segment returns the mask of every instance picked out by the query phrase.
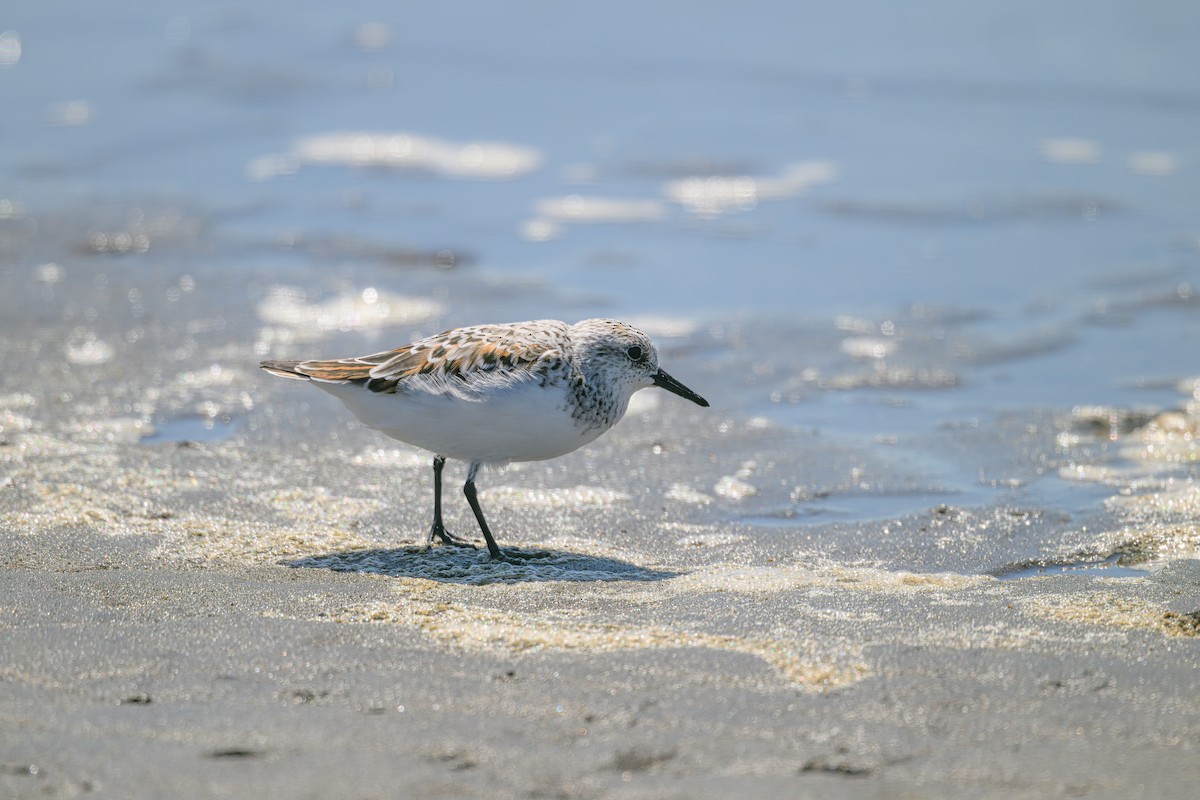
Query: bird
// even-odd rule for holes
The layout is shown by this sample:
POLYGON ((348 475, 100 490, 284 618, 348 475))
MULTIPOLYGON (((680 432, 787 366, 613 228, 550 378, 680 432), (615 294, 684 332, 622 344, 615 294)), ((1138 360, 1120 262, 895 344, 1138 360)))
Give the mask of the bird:
POLYGON ((500 549, 484 517, 477 495, 476 480, 482 466, 551 459, 576 450, 601 436, 622 418, 635 391, 658 386, 704 408, 710 403, 659 367, 657 350, 645 332, 613 319, 587 319, 571 325, 554 319, 457 327, 391 350, 364 356, 326 360, 265 360, 259 365, 270 374, 311 383, 338 398, 363 425, 433 454, 433 519, 424 545, 431 548, 435 538, 447 546, 474 547, 473 542, 448 533, 442 518, 442 471, 447 458, 467 462, 468 469, 463 491, 493 560, 514 561, 500 549))

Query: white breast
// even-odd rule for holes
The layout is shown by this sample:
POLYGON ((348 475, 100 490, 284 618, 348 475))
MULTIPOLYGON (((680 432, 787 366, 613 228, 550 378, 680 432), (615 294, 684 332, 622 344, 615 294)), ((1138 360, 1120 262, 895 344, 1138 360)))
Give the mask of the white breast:
POLYGON ((361 385, 317 382, 318 386, 339 398, 361 422, 393 438, 450 458, 488 463, 550 459, 568 453, 594 440, 608 428, 586 428, 574 420, 565 387, 541 387, 532 381, 509 387, 491 389, 477 400, 419 392, 386 394, 372 392, 361 385))

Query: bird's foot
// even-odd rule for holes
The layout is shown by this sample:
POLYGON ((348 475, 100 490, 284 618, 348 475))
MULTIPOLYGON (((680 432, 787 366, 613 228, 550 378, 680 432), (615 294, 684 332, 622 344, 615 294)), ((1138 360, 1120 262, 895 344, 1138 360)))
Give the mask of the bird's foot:
POLYGON ((471 541, 452 535, 441 526, 435 525, 431 531, 430 539, 431 543, 435 537, 440 540, 443 544, 451 546, 464 548, 477 549, 477 546, 471 541))

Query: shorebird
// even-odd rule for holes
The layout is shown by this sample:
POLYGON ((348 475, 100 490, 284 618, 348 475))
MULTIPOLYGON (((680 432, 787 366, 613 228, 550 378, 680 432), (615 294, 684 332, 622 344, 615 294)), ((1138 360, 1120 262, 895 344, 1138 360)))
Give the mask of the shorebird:
POLYGON ((482 465, 550 459, 566 454, 596 439, 621 419, 634 392, 655 385, 706 408, 709 402, 659 368, 656 348, 646 334, 625 323, 608 319, 589 319, 571 325, 554 319, 456 328, 389 351, 339 360, 263 361, 261 367, 274 375, 308 381, 339 398, 362 423, 391 437, 433 453, 434 513, 426 545, 431 546, 435 537, 447 545, 474 547, 470 542, 448 533, 442 519, 442 470, 447 457, 470 464, 463 489, 493 559, 507 560, 489 529, 477 497, 475 481, 482 465))

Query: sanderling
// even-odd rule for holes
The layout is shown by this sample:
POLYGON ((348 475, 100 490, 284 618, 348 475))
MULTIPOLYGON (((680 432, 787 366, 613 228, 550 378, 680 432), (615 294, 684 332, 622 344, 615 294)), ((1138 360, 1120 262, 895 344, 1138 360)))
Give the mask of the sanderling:
POLYGON ((474 546, 446 532, 441 514, 441 475, 446 457, 469 462, 464 492, 493 558, 504 559, 486 523, 476 495, 475 481, 481 465, 550 459, 570 452, 596 439, 621 419, 634 392, 655 385, 707 408, 708 402, 659 368, 656 349, 644 332, 618 321, 591 318, 572 325, 553 320, 472 326, 450 330, 393 350, 356 358, 298 361, 263 361, 260 367, 275 375, 312 382, 340 399, 361 422, 393 438, 433 452, 434 515, 426 546, 436 537, 446 545, 474 546))

